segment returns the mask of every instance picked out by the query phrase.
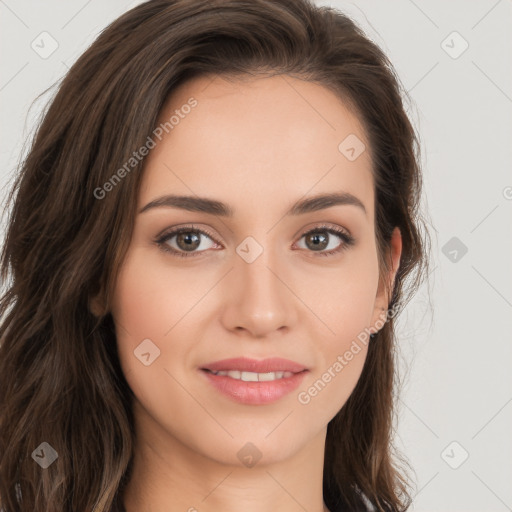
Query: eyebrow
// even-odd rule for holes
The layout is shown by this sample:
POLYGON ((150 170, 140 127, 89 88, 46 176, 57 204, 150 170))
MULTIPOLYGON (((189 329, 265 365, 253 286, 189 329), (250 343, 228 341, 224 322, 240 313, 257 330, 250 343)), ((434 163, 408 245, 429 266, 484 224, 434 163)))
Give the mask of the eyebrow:
MULTIPOLYGON (((153 200, 144 206, 139 212, 139 214, 154 208, 163 207, 172 207, 194 212, 200 212, 225 217, 233 217, 234 211, 230 206, 224 203, 213 199, 195 196, 179 195, 164 195, 153 200)), ((297 201, 285 214, 286 216, 291 215, 299 215, 317 211, 339 205, 349 205, 354 206, 362 210, 366 216, 367 211, 362 201, 352 194, 345 192, 320 194, 297 201)))

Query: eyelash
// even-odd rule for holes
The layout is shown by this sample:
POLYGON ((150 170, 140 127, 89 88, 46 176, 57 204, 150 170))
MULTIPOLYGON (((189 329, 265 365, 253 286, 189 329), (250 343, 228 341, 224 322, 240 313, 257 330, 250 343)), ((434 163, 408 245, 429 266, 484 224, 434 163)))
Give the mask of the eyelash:
MULTIPOLYGON (((156 239, 155 242, 162 251, 181 257, 195 257, 206 251, 190 252, 182 252, 169 247, 166 242, 175 236, 185 232, 199 233, 206 236, 215 241, 214 236, 206 230, 197 228, 190 226, 185 226, 173 230, 164 234, 156 239)), ((316 254, 320 256, 328 256, 340 253, 355 244, 355 239, 342 229, 330 226, 322 225, 314 228, 302 234, 299 240, 307 235, 326 232, 338 236, 343 242, 338 248, 328 251, 308 251, 316 254)))

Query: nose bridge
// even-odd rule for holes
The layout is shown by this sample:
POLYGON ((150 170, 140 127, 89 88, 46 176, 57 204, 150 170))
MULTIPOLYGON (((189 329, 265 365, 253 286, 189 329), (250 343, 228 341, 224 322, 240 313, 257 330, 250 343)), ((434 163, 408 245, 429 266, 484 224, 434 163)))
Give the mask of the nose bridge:
POLYGON ((263 336, 271 332, 291 326, 295 321, 295 305, 293 301, 293 295, 283 282, 287 280, 280 263, 275 253, 260 244, 256 245, 255 240, 249 237, 238 246, 234 261, 234 267, 230 275, 228 302, 224 311, 224 323, 227 328, 239 330, 244 329, 256 336, 263 336))

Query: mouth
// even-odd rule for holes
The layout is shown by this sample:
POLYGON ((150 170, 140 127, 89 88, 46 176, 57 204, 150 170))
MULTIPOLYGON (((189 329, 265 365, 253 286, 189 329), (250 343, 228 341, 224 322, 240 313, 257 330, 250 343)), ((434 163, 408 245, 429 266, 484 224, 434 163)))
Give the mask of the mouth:
POLYGON ((278 358, 273 358, 262 360, 257 360, 245 358, 235 358, 210 363, 199 369, 214 389, 236 402, 249 405, 263 405, 277 401, 298 387, 309 370, 301 364, 289 360, 278 358))
POLYGON ((229 378, 246 382, 268 382, 291 377, 297 373, 302 373, 300 372, 282 371, 261 373, 235 370, 223 371, 214 371, 207 369, 202 369, 205 371, 218 376, 225 376, 229 378))
POLYGON ((305 366, 297 362, 286 359, 274 357, 261 360, 253 359, 245 357, 238 357, 212 362, 204 365, 201 369, 213 372, 225 371, 230 372, 250 373, 254 373, 259 375, 272 373, 276 374, 287 373, 298 373, 307 369, 305 366))

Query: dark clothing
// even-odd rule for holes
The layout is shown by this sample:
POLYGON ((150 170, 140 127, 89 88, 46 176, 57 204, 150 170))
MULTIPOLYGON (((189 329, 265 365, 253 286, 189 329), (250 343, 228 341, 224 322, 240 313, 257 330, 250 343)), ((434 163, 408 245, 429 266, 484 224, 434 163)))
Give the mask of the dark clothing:
POLYGON ((367 505, 364 498, 359 498, 359 504, 355 506, 349 506, 343 498, 337 489, 329 488, 324 480, 323 492, 324 502, 330 512, 371 512, 374 510, 371 505, 367 505))

